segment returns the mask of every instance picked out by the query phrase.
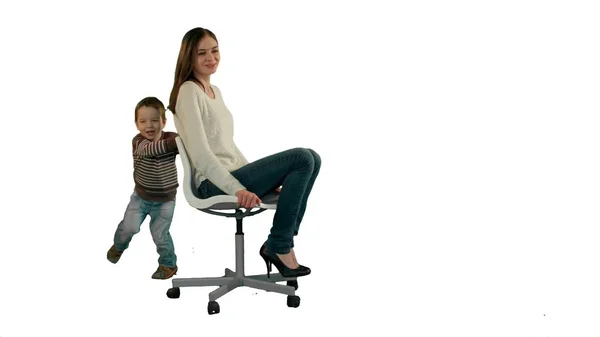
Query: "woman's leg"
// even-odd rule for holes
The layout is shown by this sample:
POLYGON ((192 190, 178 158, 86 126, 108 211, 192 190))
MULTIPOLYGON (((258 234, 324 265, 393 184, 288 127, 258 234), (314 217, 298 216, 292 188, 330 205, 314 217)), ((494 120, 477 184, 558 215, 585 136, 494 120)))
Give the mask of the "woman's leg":
MULTIPOLYGON (((272 253, 285 254, 289 253, 292 246, 293 237, 296 230, 296 225, 299 213, 303 210, 304 195, 313 175, 315 164, 315 157, 308 149, 300 148, 294 148, 258 160, 248 164, 231 173, 250 191, 261 197, 269 193, 279 186, 283 186, 279 198, 277 209, 275 213, 271 230, 267 240, 267 247, 272 253)), ((202 198, 226 194, 206 179, 199 188, 199 193, 202 198)))
MULTIPOLYGON (((304 214, 306 210, 306 206, 308 201, 308 198, 311 192, 316 179, 320 171, 321 163, 321 158, 317 152, 309 148, 308 151, 313 155, 314 163, 314 168, 306 189, 301 203, 301 207, 298 213, 294 230, 294 236, 298 235, 299 227, 302 221, 304 214)), ((293 241, 292 243, 292 249, 293 247, 293 241)))

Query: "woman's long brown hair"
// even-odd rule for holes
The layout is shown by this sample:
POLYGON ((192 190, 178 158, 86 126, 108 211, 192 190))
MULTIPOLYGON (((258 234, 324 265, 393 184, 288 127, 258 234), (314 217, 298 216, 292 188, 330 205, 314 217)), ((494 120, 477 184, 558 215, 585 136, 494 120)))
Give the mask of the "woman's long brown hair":
POLYGON ((192 29, 185 34, 182 40, 175 71, 174 81, 169 100, 169 104, 167 108, 169 110, 174 114, 176 114, 175 107, 180 87, 186 81, 191 80, 202 86, 202 84, 194 77, 193 70, 193 66, 195 62, 197 53, 196 49, 200 40, 207 35, 219 42, 218 41, 214 33, 207 29, 199 27, 192 29))

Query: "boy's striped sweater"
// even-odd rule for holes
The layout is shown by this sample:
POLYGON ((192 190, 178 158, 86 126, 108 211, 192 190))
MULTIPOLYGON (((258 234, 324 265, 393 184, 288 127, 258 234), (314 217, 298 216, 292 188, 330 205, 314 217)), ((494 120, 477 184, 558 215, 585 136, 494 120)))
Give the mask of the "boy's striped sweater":
POLYGON ((175 198, 178 186, 178 179, 177 170, 175 162, 178 151, 175 139, 178 135, 177 133, 162 131, 161 139, 153 142, 149 140, 140 134, 137 134, 132 141, 133 149, 135 192, 142 198, 149 201, 164 202, 173 200, 175 198))

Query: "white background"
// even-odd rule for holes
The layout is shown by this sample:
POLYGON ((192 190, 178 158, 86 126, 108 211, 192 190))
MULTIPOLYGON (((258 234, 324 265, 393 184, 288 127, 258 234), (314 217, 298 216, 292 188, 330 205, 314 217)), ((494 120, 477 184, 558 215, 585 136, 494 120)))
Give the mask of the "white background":
MULTIPOLYGON (((3 126, 0 306, 0 336, 205 336, 210 334, 302 336, 333 333, 384 336, 598 336, 600 311, 599 178, 599 12, 592 1, 305 1, 293 5, 278 1, 218 1, 73 2, 3 2, 1 6, 1 96, 3 126), (285 296, 242 287, 220 299, 221 313, 210 317, 205 310, 211 288, 185 288, 177 301, 165 296, 171 281, 151 280, 158 259, 146 222, 117 266, 106 261, 106 253, 133 189, 130 143, 135 133, 133 106, 144 96, 157 96, 167 104, 182 36, 197 25, 214 30, 221 44, 222 63, 214 78, 235 118, 236 142, 250 161, 297 145, 318 150, 323 162, 295 247, 300 263, 310 266, 314 273, 300 280, 301 307, 287 309, 285 296)), ((172 231, 180 270, 177 277, 219 276, 225 267, 234 267, 234 220, 209 216, 188 206, 180 190, 172 231)), ((245 220, 247 274, 266 272, 257 251, 269 232, 271 211, 245 220)), ((167 130, 175 131, 169 111, 167 130)))

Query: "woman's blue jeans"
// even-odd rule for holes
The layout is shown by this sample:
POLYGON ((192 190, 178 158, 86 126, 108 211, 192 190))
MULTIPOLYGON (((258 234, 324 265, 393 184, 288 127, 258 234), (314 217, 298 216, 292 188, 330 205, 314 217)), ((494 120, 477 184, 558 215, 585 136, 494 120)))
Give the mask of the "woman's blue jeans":
MULTIPOLYGON (((257 160, 231 172, 234 177, 251 192, 256 194, 260 198, 273 191, 278 187, 282 186, 270 233, 266 241, 267 249, 273 253, 286 254, 294 247, 293 239, 298 233, 306 208, 307 201, 320 170, 321 158, 314 150, 303 148, 294 148, 257 160)), ((226 194, 207 179, 201 183, 198 189, 201 199, 226 194)))

